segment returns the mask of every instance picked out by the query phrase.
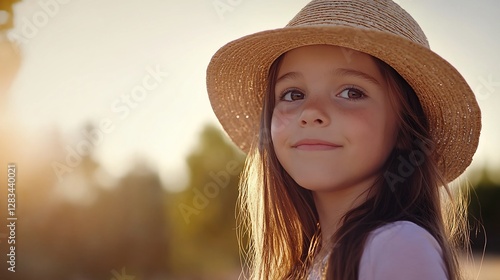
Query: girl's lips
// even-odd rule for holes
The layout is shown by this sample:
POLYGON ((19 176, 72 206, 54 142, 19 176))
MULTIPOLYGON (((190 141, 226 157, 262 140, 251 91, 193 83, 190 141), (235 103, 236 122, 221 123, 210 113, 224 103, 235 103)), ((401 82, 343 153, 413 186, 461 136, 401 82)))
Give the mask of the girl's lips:
POLYGON ((338 148, 343 146, 337 144, 322 140, 314 139, 304 139, 299 141, 292 145, 292 147, 301 150, 317 151, 318 150, 330 150, 338 148))

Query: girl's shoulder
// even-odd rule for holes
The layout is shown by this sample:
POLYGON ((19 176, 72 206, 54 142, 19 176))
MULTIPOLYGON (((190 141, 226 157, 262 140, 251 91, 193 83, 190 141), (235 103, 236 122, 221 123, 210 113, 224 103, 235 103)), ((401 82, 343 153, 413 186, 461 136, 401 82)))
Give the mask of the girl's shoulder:
POLYGON ((427 279, 431 280, 438 279, 447 279, 446 269, 443 261, 441 248, 437 241, 428 231, 414 223, 407 221, 397 221, 380 227, 372 231, 367 238, 359 267, 359 280, 366 280, 391 279, 405 279, 409 280, 418 279, 427 279))
POLYGON ((421 243, 425 241, 433 245, 437 250, 441 251, 439 244, 436 240, 427 230, 420 226, 412 222, 403 220, 389 223, 378 228, 374 230, 369 234, 367 239, 366 244, 371 243, 374 245, 378 244, 389 241, 392 242, 399 242, 403 241, 406 245, 421 245, 421 243))

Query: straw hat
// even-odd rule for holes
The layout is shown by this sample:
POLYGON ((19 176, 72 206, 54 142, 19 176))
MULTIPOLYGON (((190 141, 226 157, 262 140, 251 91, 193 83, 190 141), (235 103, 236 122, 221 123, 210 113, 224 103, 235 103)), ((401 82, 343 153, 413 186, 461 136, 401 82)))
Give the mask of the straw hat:
POLYGON ((436 144, 438 166, 448 181, 457 178, 469 165, 477 148, 481 126, 480 110, 472 90, 457 70, 445 60, 431 50, 425 35, 414 19, 398 5, 389 0, 314 0, 307 5, 283 28, 255 33, 230 42, 217 51, 211 60, 207 70, 207 88, 211 104, 216 115, 228 135, 246 153, 258 135, 259 124, 268 71, 272 62, 282 54, 292 49, 306 45, 323 44, 341 46, 369 54, 382 60, 394 68, 414 88, 429 122, 431 135, 436 144))

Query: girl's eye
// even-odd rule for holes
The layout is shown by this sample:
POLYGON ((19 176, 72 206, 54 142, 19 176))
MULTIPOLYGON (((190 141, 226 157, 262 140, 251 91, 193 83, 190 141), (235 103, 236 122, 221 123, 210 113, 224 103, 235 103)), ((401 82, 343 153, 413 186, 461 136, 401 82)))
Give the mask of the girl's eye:
POLYGON ((365 96, 364 92, 356 88, 350 87, 351 88, 347 88, 337 95, 342 98, 349 99, 360 99, 364 97, 366 97, 365 96))
POLYGON ((305 95, 301 92, 297 90, 293 89, 292 89, 284 92, 281 97, 280 100, 287 101, 289 102, 304 99, 304 98, 305 95))

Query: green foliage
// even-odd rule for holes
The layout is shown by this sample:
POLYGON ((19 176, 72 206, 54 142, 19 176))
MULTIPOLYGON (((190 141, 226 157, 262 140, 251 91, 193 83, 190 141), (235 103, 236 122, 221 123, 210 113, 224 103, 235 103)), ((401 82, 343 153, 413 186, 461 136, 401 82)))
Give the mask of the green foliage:
POLYGON ((199 144, 187 158, 190 175, 190 181, 184 192, 175 196, 174 203, 169 211, 171 220, 175 224, 176 234, 171 257, 176 271, 180 274, 186 272, 202 275, 216 275, 224 271, 233 270, 239 266, 239 256, 235 230, 236 226, 235 205, 238 193, 238 175, 241 171, 244 159, 244 155, 231 144, 226 141, 219 129, 209 126, 202 131, 199 144))

